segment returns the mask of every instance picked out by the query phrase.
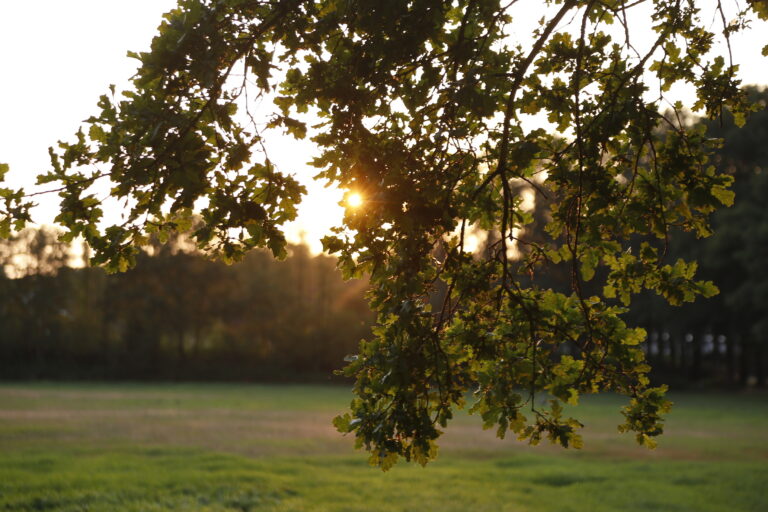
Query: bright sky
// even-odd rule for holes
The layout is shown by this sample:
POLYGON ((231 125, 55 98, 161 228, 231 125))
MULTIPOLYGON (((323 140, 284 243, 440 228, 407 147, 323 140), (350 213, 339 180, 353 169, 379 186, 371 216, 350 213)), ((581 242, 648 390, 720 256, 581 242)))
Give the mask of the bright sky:
MULTIPOLYGON (((11 164, 12 172, 9 181, 14 185, 31 186, 39 172, 48 170, 47 148, 60 139, 69 139, 84 119, 95 113, 96 100, 114 82, 120 89, 135 70, 136 61, 126 58, 126 50, 141 51, 147 49, 163 13, 174 7, 177 0, 55 0, 0 1, 0 68, 2 72, 0 84, 0 162, 11 164)), ((301 208, 299 220, 287 229, 290 240, 297 241, 303 232, 315 252, 320 250, 319 240, 330 227, 340 223, 343 209, 338 205, 342 193, 311 182, 313 171, 305 165, 312 153, 311 143, 288 139, 272 143, 270 154, 280 169, 294 172, 310 191, 301 208)), ((744 84, 767 82, 765 59, 760 57, 760 50, 768 41, 764 31, 755 31, 734 40, 734 57, 741 65, 744 84)), ((43 201, 34 213, 38 222, 50 222, 56 214, 56 197, 43 201)), ((540 15, 536 9, 529 9, 528 14, 540 15)), ((532 5, 541 5, 540 0, 530 0, 532 5)))
MULTIPOLYGON (((136 61, 126 57, 127 50, 142 51, 148 48, 164 13, 176 6, 176 0, 37 0, 33 1, 0 1, 0 149, 0 162, 10 164, 11 172, 8 181, 15 186, 32 187, 38 174, 49 167, 47 148, 62 139, 69 140, 85 118, 95 113, 98 97, 106 92, 110 82, 122 88, 136 69, 136 61)), ((343 194, 313 182, 314 169, 305 166, 312 153, 312 144, 287 137, 283 140, 273 140, 270 146, 270 156, 281 170, 294 172, 310 191, 302 204, 299 219, 287 228, 288 239, 295 242, 304 236, 315 252, 322 250, 319 240, 333 226, 341 222, 343 210, 338 204, 343 194)), ((34 219, 41 223, 51 223, 57 212, 57 196, 39 199, 40 206, 34 210, 34 219)))

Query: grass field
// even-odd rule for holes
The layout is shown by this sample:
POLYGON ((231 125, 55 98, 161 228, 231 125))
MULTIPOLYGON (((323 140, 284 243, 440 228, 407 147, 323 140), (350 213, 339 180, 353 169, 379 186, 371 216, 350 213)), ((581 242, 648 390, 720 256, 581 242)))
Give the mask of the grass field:
POLYGON ((461 416, 450 426, 442 442, 440 458, 425 469, 400 463, 386 474, 367 465, 364 453, 352 450, 352 440, 336 433, 330 425, 331 417, 343 410, 350 397, 348 390, 333 387, 228 385, 168 385, 0 384, 0 511, 523 511, 750 511, 768 511, 768 397, 764 394, 736 395, 673 394, 676 405, 658 449, 651 451, 637 447, 631 437, 616 433, 621 401, 613 396, 593 397, 578 408, 578 416, 586 425, 584 450, 564 450, 551 446, 528 447, 510 439, 502 442, 480 428, 478 418, 461 416))

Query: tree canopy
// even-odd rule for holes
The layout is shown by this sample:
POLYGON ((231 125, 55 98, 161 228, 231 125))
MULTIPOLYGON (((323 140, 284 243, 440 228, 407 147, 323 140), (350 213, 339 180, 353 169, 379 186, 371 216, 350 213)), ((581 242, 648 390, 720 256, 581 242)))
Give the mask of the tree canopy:
MULTIPOLYGON (((663 259, 671 227, 707 236, 709 214, 732 201, 731 177, 717 172, 708 155, 718 144, 684 116, 686 107, 714 119, 727 107, 741 123, 750 107, 729 56, 718 55, 714 45, 749 27, 752 17, 768 18, 764 2, 752 2, 744 11, 730 12, 718 1, 706 13, 692 0, 617 1, 569 0, 538 2, 482 0, 183 0, 165 17, 148 53, 129 54, 141 63, 129 91, 101 96, 97 112, 73 138, 51 150, 51 169, 39 183, 54 183, 62 201, 57 221, 67 230, 66 239, 82 236, 93 249, 93 261, 115 271, 128 269, 149 237, 191 229, 193 210, 203 218, 191 234, 201 248, 233 261, 253 247, 267 246, 278 257, 286 254, 282 225, 294 218, 304 189, 291 174, 275 169, 264 136, 271 129, 311 138, 318 150, 311 160, 320 177, 366 198, 363 206, 347 211, 343 225, 323 242, 346 276, 369 276, 377 327, 343 372, 357 380, 350 412, 334 420, 339 431, 353 433, 375 463, 387 469, 401 456, 424 464, 436 455, 436 441, 456 409, 469 402, 486 427, 536 443, 544 437, 566 446, 580 446, 579 421, 564 414, 563 404, 576 404, 581 394, 610 390, 630 397, 620 430, 636 432, 638 441, 651 447, 662 430, 661 416, 669 407, 662 388, 649 387, 641 343, 646 333, 621 319, 636 294, 649 289, 674 304, 717 293, 713 283, 696 280, 696 263, 663 259), (101 227, 103 210, 91 186, 98 180, 110 181, 111 196, 127 206, 124 223, 101 227), (525 194, 547 205, 545 235, 533 237, 525 228, 534 221, 525 194), (695 90, 695 101, 686 106, 669 95, 680 82, 695 90), (521 27, 516 21, 529 9, 541 9, 538 25, 521 27), (649 40, 633 37, 638 18, 653 25, 649 40), (486 239, 481 251, 469 251, 469 236, 486 239), (552 129, 533 127, 531 116, 546 118, 552 129), (531 37, 513 42, 520 30, 531 37), (256 100, 275 109, 255 108, 256 100)), ((4 235, 28 219, 29 198, 21 191, 2 189, 4 235)))

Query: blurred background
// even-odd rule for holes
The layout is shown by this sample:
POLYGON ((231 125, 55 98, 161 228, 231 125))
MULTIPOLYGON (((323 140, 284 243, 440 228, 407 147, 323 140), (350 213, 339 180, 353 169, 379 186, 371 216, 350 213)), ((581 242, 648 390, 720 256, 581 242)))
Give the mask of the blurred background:
MULTIPOLYGON (((59 242, 55 229, 42 225, 0 242, 0 374, 3 379, 256 380, 327 381, 369 331, 373 319, 365 300, 365 281, 342 281, 332 257, 312 252, 307 244, 292 244, 287 260, 280 262, 258 250, 232 267, 209 259, 182 237, 144 247, 135 269, 123 274, 108 275, 98 268, 88 268, 88 249, 59 242)), ((713 236, 698 241, 686 233, 672 232, 665 249, 667 262, 681 258, 698 260, 700 278, 716 282, 721 294, 676 308, 650 294, 637 297, 625 319, 648 330, 645 350, 653 368, 653 379, 680 388, 744 388, 766 386, 768 311, 768 111, 768 90, 750 88, 751 98, 763 107, 738 129, 726 111, 722 119, 703 122, 710 136, 725 141, 713 160, 719 169, 734 176, 735 206, 717 212, 712 218, 713 236)), ((528 239, 542 239, 547 218, 547 202, 531 201, 535 222, 526 229, 528 239)), ((568 282, 567 270, 559 283, 556 269, 543 284, 558 288, 568 282)), ((477 255, 483 253, 483 236, 479 236, 477 255)))

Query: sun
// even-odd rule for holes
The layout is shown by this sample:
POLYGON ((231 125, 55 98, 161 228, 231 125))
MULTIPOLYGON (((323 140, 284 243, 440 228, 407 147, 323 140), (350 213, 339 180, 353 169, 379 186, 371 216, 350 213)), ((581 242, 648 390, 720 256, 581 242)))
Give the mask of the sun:
POLYGON ((354 192, 347 195, 346 199, 346 203, 348 207, 354 208, 361 207, 364 201, 362 195, 358 193, 354 192))

